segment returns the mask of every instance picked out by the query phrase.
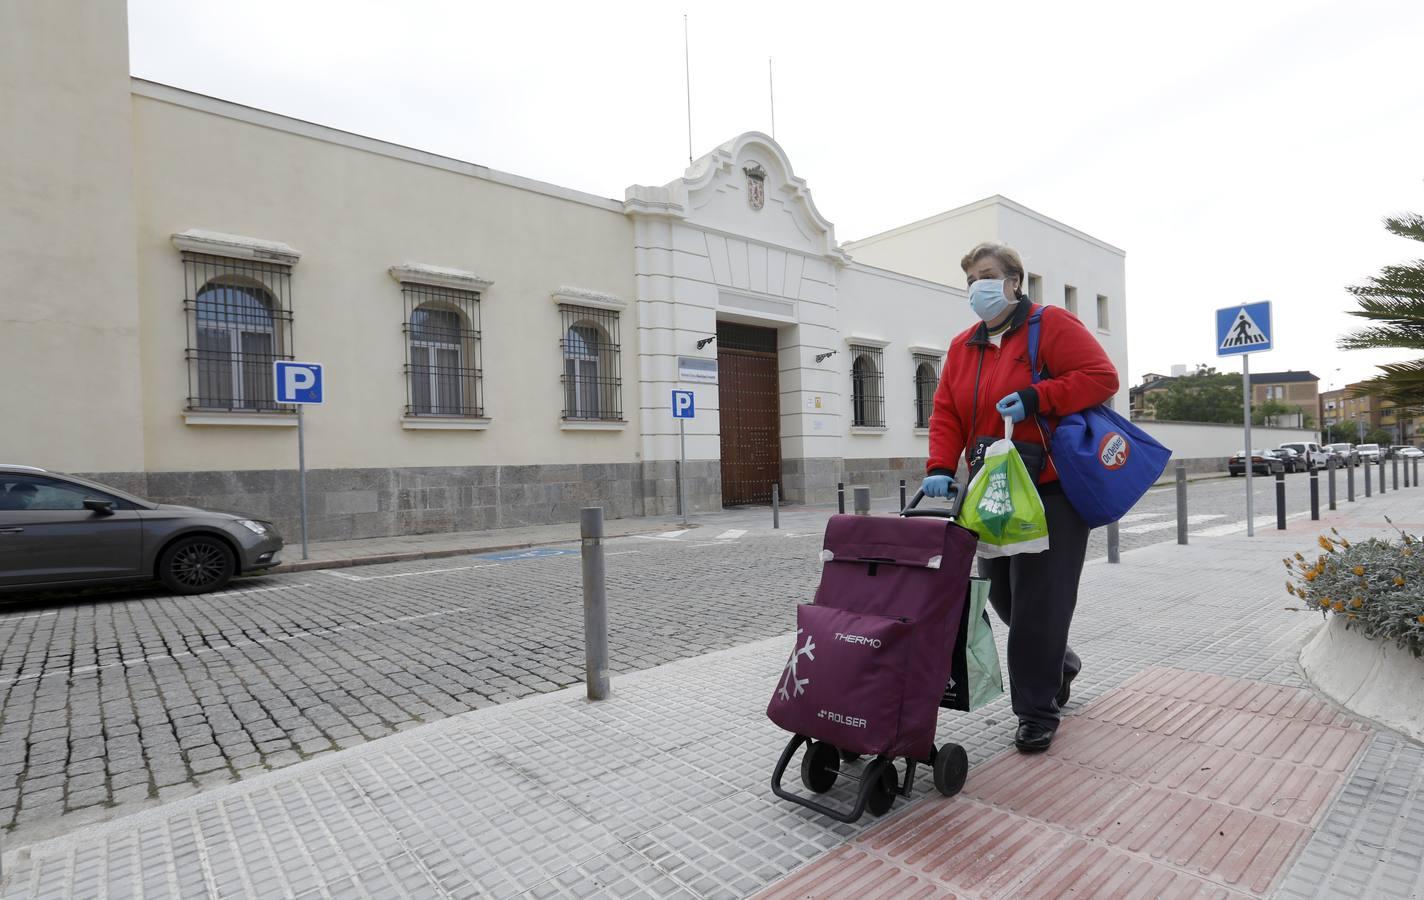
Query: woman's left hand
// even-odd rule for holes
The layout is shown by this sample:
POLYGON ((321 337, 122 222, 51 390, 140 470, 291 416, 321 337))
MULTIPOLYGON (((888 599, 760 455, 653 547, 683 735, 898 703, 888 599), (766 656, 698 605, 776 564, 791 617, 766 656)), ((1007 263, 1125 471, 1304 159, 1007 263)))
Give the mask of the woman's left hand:
POLYGON ((1023 421, 1027 414, 1027 409, 1019 392, 1014 392, 1002 398, 996 405, 996 409, 999 414, 1010 418, 1016 424, 1023 421))

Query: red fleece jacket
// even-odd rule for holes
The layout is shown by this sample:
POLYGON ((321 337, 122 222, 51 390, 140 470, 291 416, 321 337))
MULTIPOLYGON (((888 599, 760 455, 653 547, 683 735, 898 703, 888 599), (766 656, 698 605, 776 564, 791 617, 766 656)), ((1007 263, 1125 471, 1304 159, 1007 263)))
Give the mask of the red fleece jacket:
MULTIPOLYGON (((1059 307, 1042 307, 1023 300, 1014 311, 1011 329, 1002 336, 999 348, 988 340, 985 325, 977 325, 956 336, 947 350, 929 424, 929 472, 954 473, 965 450, 979 436, 1002 436, 1003 423, 994 405, 1006 395, 1033 388, 1028 356, 1027 320, 1033 311, 1041 310, 1038 366, 1050 374, 1036 385, 1038 411, 1054 426, 1059 417, 1103 403, 1115 394, 1119 385, 1118 373, 1102 347, 1076 316, 1059 307), (978 374, 977 402, 975 396, 976 370, 978 374)), ((1013 440, 1043 445, 1045 439, 1033 415, 1014 426, 1013 440)), ((1058 480, 1050 458, 1040 476, 1040 484, 1058 480)))

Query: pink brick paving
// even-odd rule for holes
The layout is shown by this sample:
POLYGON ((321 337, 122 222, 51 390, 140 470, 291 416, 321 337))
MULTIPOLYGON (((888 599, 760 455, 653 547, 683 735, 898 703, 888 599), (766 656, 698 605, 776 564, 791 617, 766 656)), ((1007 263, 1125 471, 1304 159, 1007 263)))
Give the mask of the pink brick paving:
POLYGON ((1150 668, 1066 719, 1049 753, 1030 757, 1010 750, 971 771, 964 794, 950 800, 932 796, 770 886, 761 898, 911 897, 1151 898, 1162 897, 1243 898, 1267 894, 1343 783, 1371 734, 1365 727, 1297 688, 1169 668, 1150 668))

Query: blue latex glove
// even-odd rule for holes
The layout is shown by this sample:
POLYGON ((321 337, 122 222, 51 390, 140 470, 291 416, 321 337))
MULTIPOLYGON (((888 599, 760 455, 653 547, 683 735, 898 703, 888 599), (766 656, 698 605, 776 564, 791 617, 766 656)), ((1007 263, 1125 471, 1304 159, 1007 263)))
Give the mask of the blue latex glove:
POLYGON ((927 497, 943 499, 948 498, 950 490, 954 482, 953 477, 946 475, 933 475, 925 478, 920 488, 927 497))
POLYGON ((1014 392, 1002 398, 996 405, 996 411, 1002 416, 1010 417, 1015 425, 1025 419, 1027 411, 1019 392, 1014 392))

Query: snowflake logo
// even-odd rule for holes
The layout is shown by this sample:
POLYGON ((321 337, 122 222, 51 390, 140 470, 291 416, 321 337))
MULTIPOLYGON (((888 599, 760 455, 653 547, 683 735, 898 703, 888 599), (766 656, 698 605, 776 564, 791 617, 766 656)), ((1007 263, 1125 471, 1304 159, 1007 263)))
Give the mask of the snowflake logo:
MULTIPOLYGON (((794 696, 798 696, 805 693, 804 687, 809 683, 810 679, 798 677, 797 672, 798 660, 803 655, 809 660, 814 661, 814 652, 815 646, 813 636, 807 635, 803 646, 794 649, 785 667, 778 693, 781 699, 788 701, 794 696)), ((804 630, 797 628, 796 637, 798 642, 804 630)))

